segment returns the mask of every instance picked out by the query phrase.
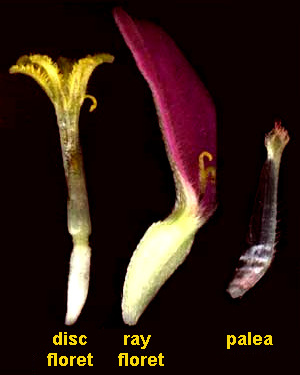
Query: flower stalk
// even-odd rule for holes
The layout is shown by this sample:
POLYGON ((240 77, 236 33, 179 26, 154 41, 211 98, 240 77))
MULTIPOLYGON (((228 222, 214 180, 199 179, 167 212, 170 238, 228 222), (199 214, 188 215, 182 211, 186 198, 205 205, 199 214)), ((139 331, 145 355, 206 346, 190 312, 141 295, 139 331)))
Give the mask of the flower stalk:
POLYGON ((88 56, 72 64, 68 59, 60 58, 58 63, 54 63, 48 56, 38 55, 23 56, 10 69, 10 73, 22 73, 32 77, 43 88, 55 107, 61 142, 63 161, 68 191, 68 203, 67 207, 68 221, 68 230, 72 237, 73 243, 73 250, 71 254, 68 287, 67 311, 65 324, 70 325, 76 322, 85 303, 88 294, 91 250, 89 246, 89 237, 91 233, 91 225, 82 154, 79 137, 79 121, 80 109, 86 97, 93 101, 90 111, 96 109, 97 101, 93 96, 86 94, 88 81, 94 69, 100 64, 113 61, 113 57, 108 54, 98 54, 93 56, 88 56))

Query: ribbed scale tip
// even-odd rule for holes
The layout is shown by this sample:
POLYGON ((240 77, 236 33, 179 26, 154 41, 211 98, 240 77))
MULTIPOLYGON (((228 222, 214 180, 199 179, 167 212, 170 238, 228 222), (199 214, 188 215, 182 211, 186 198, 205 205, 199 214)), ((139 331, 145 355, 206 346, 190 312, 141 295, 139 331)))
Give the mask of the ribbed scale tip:
POLYGON ((281 126, 281 122, 276 122, 275 125, 274 129, 266 135, 265 140, 265 147, 267 148, 268 156, 269 159, 273 159, 275 162, 280 163, 281 156, 284 149, 290 139, 287 130, 281 126))

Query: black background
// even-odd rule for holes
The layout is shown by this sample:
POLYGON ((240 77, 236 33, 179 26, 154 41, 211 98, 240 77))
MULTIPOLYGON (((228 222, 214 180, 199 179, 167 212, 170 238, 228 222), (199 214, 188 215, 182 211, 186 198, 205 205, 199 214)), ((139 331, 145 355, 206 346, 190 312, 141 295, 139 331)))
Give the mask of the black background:
POLYGON ((12 1, 1 3, 0 115, 1 209, 1 348, 0 374, 82 373, 87 374, 124 372, 183 371, 190 373, 242 373, 253 371, 257 374, 275 370, 281 365, 286 374, 296 373, 299 348, 299 280, 300 276, 299 257, 299 145, 299 24, 296 9, 284 4, 265 6, 251 2, 207 1, 114 1, 28 3, 12 1), (156 22, 173 38, 202 79, 215 101, 218 119, 218 210, 208 223, 197 232, 192 250, 185 262, 165 284, 134 327, 127 327, 122 323, 120 306, 123 281, 129 260, 140 239, 151 224, 166 217, 171 212, 175 199, 174 186, 150 91, 113 21, 111 11, 114 5, 122 5, 130 15, 156 22), (22 75, 9 76, 8 69, 22 55, 32 53, 47 54, 55 60, 60 56, 78 59, 99 52, 109 52, 115 56, 115 62, 97 67, 89 82, 88 93, 98 98, 98 108, 92 113, 87 112, 90 104, 87 100, 81 109, 80 128, 92 222, 91 248, 93 252, 88 300, 77 323, 71 327, 65 326, 68 265, 72 242, 67 230, 66 202, 67 194, 56 118, 52 103, 33 79, 22 75), (279 241, 274 262, 264 278, 242 300, 232 301, 225 291, 243 249, 261 168, 266 156, 263 140, 266 132, 270 131, 276 118, 280 118, 290 133, 291 140, 283 154, 279 185, 279 241), (121 352, 129 352, 133 355, 164 355, 165 367, 119 368, 117 356, 121 352), (46 354, 57 351, 61 355, 93 355, 94 367, 48 368, 46 354), (226 350, 226 334, 242 335, 248 333, 273 336, 273 346, 236 346, 226 350), (88 344, 84 347, 55 347, 51 338, 60 331, 87 336, 88 344), (147 350, 123 346, 123 334, 152 335, 147 350))

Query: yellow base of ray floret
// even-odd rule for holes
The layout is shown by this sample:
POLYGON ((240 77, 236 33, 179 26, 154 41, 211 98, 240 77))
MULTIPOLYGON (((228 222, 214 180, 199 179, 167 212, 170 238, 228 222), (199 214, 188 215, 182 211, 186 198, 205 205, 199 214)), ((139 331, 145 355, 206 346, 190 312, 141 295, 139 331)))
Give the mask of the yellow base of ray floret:
POLYGON ((189 253, 196 233, 200 225, 198 218, 182 212, 175 220, 171 217, 151 225, 138 245, 132 257, 128 267, 123 290, 122 313, 124 322, 129 325, 135 325, 141 315, 149 303, 154 297, 160 288, 171 275, 185 259, 189 253))
MULTIPOLYGON (((177 197, 174 211, 166 220, 155 223, 150 226, 135 250, 128 266, 123 289, 122 312, 124 322, 129 325, 135 325, 143 312, 165 282, 184 261, 189 253, 193 243, 195 235, 198 230, 208 219, 213 212, 213 208, 209 213, 204 214, 201 204, 193 189, 182 177, 174 164, 173 167, 177 197)), ((204 161, 204 157, 211 161, 213 157, 209 152, 205 151, 199 155, 200 195, 203 196, 209 180, 214 184, 216 174, 215 167, 206 167, 204 161)))
POLYGON ((123 288, 122 309, 122 313, 124 322, 129 325, 135 325, 143 312, 165 282, 183 262, 189 253, 193 243, 195 235, 199 228, 206 222, 207 218, 201 217, 198 210, 199 206, 195 196, 193 190, 186 185, 179 184, 179 178, 177 181, 177 189, 180 185, 180 192, 177 190, 177 202, 174 210, 170 216, 166 219, 153 224, 149 227, 133 254, 128 267, 123 288))

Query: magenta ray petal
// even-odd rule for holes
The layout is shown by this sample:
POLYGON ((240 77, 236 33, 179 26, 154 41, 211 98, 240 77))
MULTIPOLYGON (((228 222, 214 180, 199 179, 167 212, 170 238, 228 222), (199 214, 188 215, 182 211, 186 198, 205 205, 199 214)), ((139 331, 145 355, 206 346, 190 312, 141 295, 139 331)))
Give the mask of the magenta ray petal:
POLYGON ((114 17, 119 29, 132 53, 141 72, 148 83, 152 92, 167 150, 170 162, 178 184, 183 184, 193 191, 197 202, 201 204, 201 216, 210 216, 215 207, 215 183, 208 179, 207 183, 201 180, 204 174, 199 173, 199 155, 206 151, 213 157, 209 161, 206 154, 203 159, 204 164, 208 164, 210 170, 216 167, 216 118, 214 104, 208 92, 192 68, 173 41, 161 28, 149 22, 132 20, 130 16, 121 8, 114 8, 114 17), (201 182, 207 187, 202 195, 201 182), (201 194, 201 202, 198 201, 201 194))

